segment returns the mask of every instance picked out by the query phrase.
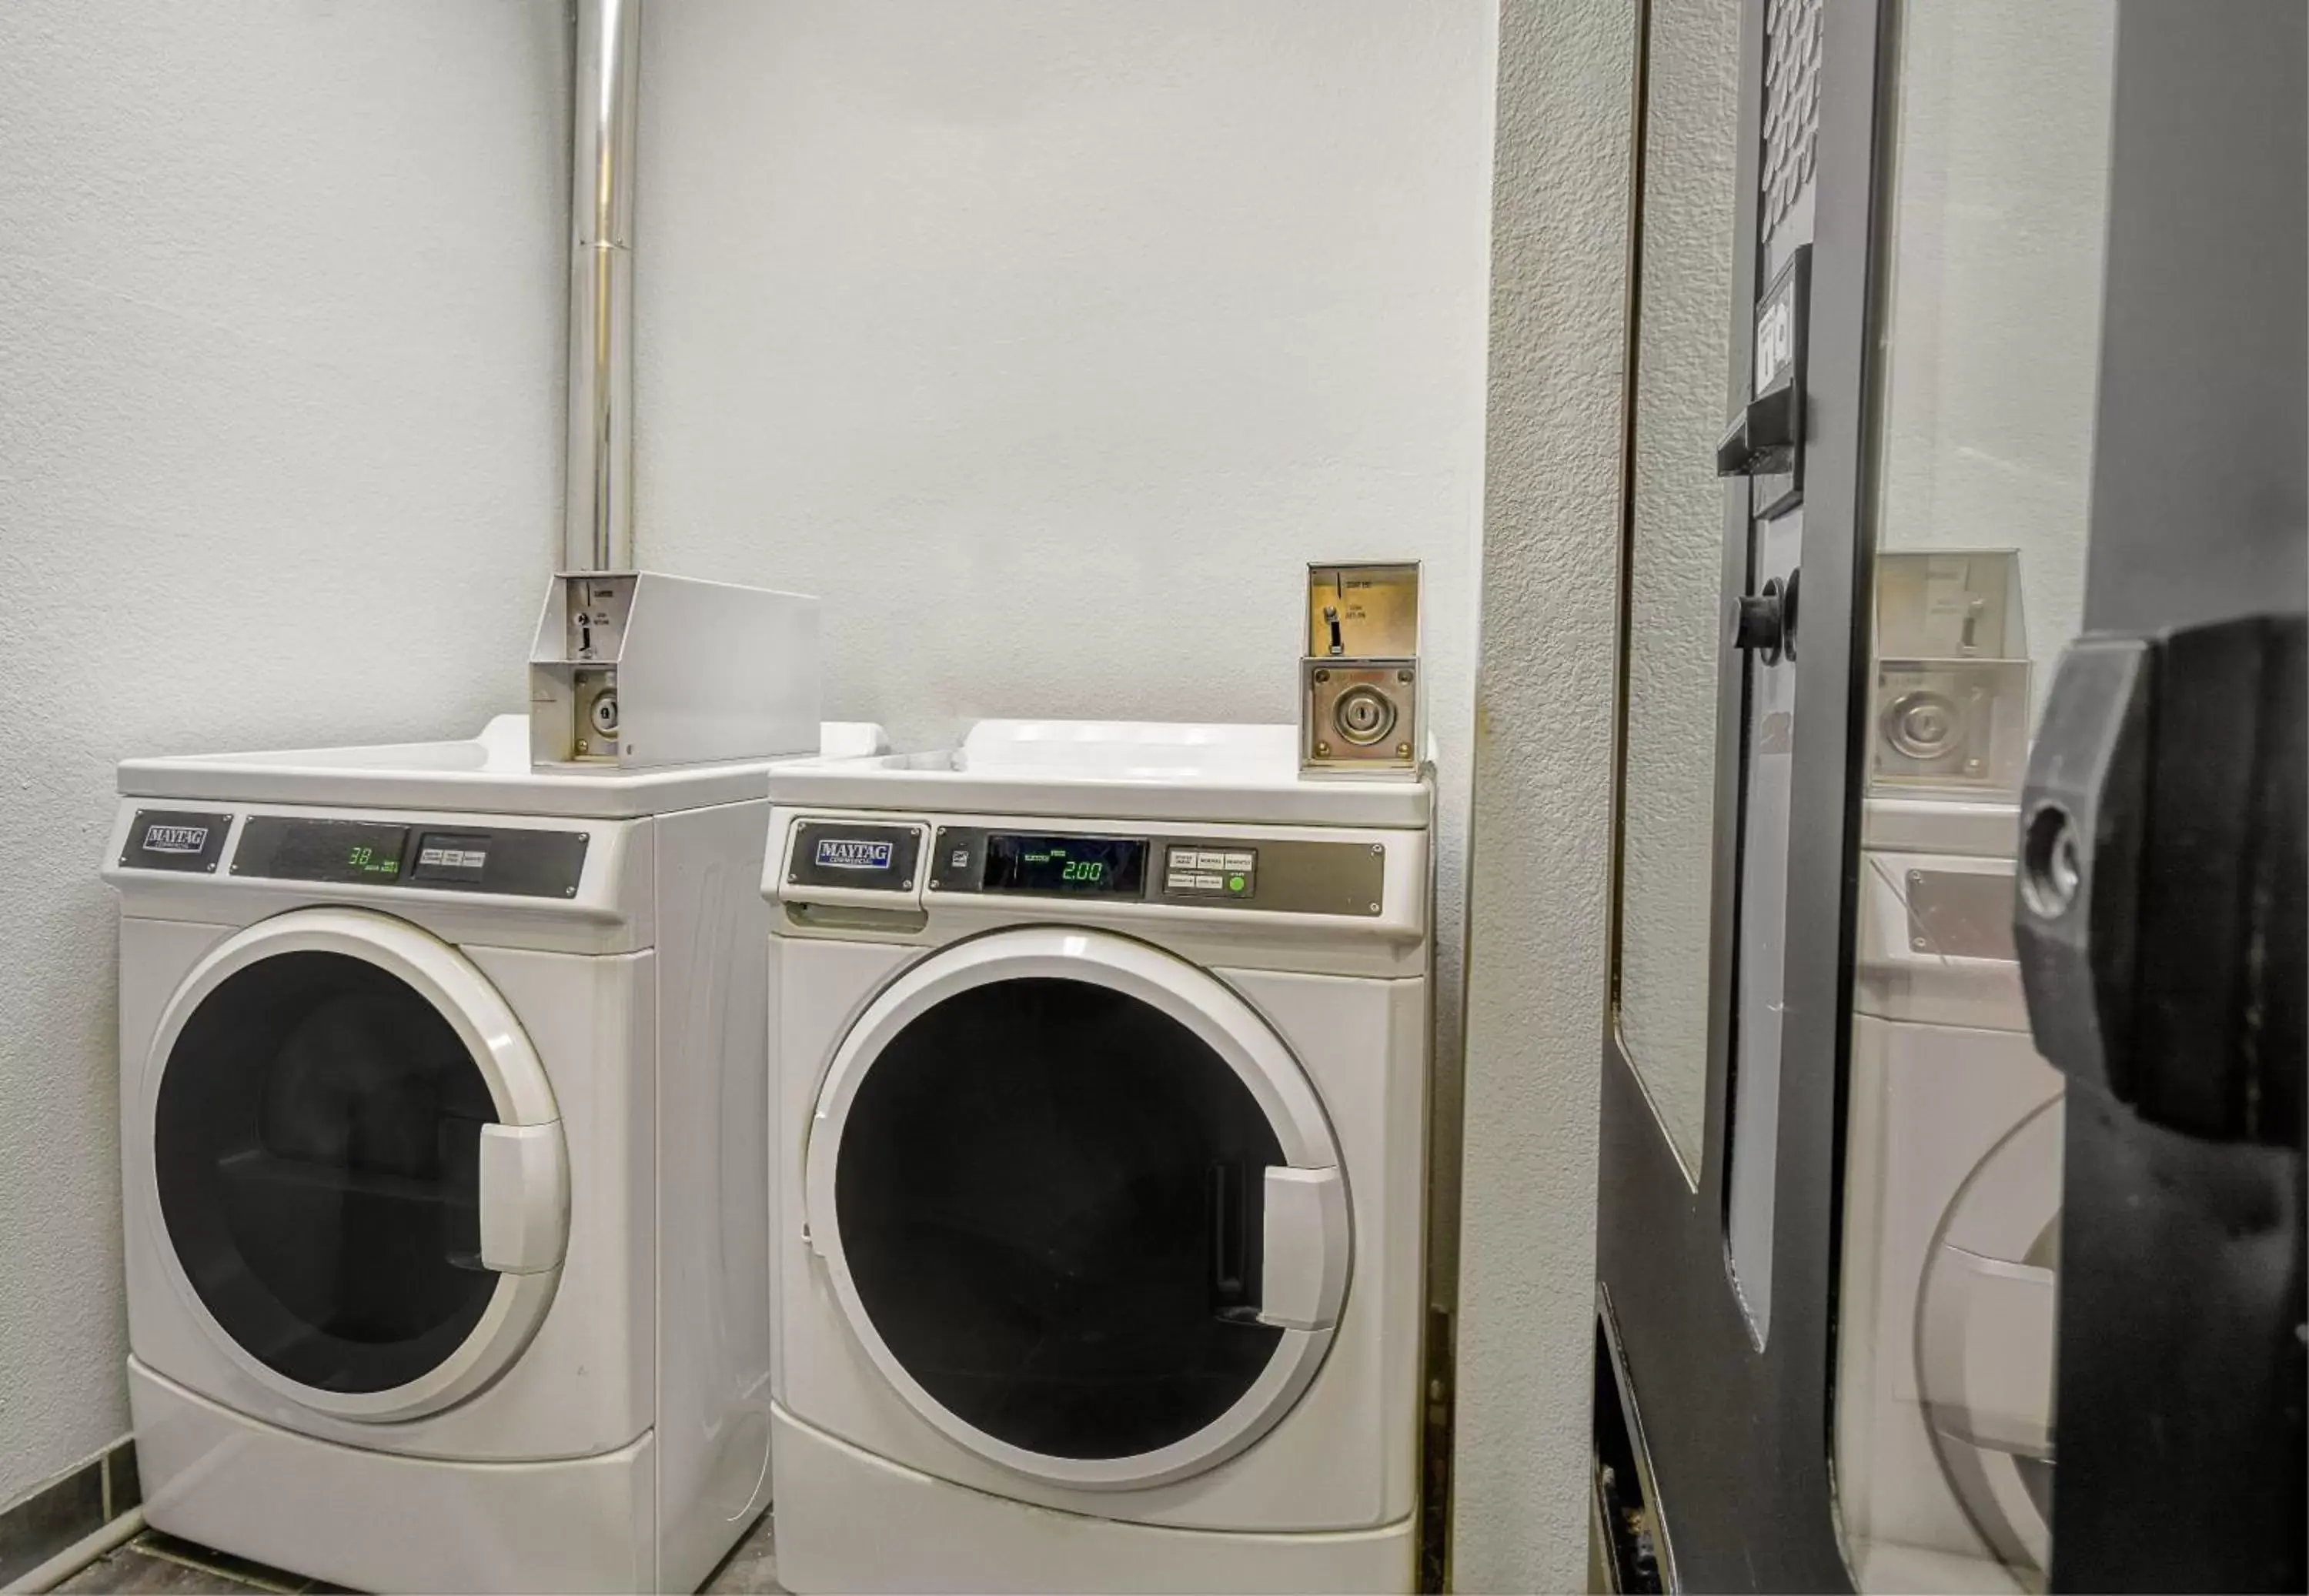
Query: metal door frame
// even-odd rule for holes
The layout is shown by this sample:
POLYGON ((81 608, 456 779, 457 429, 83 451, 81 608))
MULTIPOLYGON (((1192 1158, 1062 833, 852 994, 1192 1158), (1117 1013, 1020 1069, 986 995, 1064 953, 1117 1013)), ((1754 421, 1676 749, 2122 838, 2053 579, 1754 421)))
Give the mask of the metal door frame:
MULTIPOLYGON (((1802 565, 1807 570, 1794 745, 1770 1328, 1757 1349, 1726 1275, 1725 1161, 1734 1056, 1746 675, 1727 650, 1721 677, 1706 1135, 1691 1186, 1618 1036, 1618 947, 1626 795, 1614 790, 1610 1014, 1603 1050, 1598 1361, 1632 1400, 1628 1417, 1661 1571, 1693 1589, 1851 1589, 1834 1502, 1831 1399, 1859 816, 1868 733, 1876 383, 1898 0, 1830 0, 1822 21, 1802 565)), ((2236 609, 2303 607, 2305 287, 2303 22, 2291 8, 2192 8, 2164 0, 2124 0, 2120 20, 2086 618, 2088 625, 2169 626, 2236 609), (2218 533, 2235 540, 2206 556, 2262 574, 2209 579, 2174 543, 2218 533)), ((2195 1143, 2071 1081, 2059 1364, 2063 1426, 2053 1587, 2234 1588, 2301 1578, 2302 1347, 2303 1126, 2287 1150, 2195 1143), (2269 1278, 2271 1237, 2292 1242, 2290 1276, 2269 1278), (2204 1293, 2253 1308, 2209 1316, 2196 1310, 2204 1293), (2236 1200, 2248 1186, 2260 1207, 2240 1231, 2236 1200)), ((1730 410, 1747 394, 1756 265, 1763 0, 1743 8, 1730 410)), ((1643 185, 1647 79, 1639 34, 1630 232, 1616 783, 1624 776, 1643 185)), ((1746 591, 1751 546, 1739 505, 1726 512, 1725 592, 1746 591)))
MULTIPOLYGON (((1872 580, 1864 492, 1868 477, 1882 87, 1890 0, 1832 0, 1821 9, 1801 566, 1805 570, 1792 779, 1783 1044, 1774 1184, 1773 1319, 1760 1350, 1734 1290, 1727 1249, 1727 1127, 1733 1074, 1747 665, 1725 641, 1721 657, 1708 1083, 1701 1163, 1691 1185, 1619 1037, 1619 957, 1630 632, 1627 564, 1633 556, 1634 398, 1639 332, 1647 38, 1639 32, 1631 220, 1611 926, 1611 1010, 1604 1041, 1597 1264, 1604 1340, 1637 1407, 1659 1559, 1695 1589, 1851 1589, 1837 1529, 1830 1469, 1829 1351, 1856 862, 1855 833, 1868 658, 1859 600, 1872 580)), ((1765 30, 1771 0, 1745 0, 1743 15, 1728 416, 1749 396, 1758 276, 1765 30)), ((1725 495, 1725 592, 1749 591, 1751 529, 1746 479, 1725 495)))

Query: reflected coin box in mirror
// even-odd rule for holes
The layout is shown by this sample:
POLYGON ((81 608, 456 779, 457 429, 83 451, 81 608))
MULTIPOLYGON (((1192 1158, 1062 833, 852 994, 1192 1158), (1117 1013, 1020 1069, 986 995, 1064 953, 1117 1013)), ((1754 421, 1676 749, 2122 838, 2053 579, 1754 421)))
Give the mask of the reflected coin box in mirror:
POLYGON ((2025 637, 2018 552, 2008 550, 1884 551, 1878 559, 1872 785, 1878 789, 1942 789, 1985 798, 2015 796, 2025 769, 2031 674, 2025 637))

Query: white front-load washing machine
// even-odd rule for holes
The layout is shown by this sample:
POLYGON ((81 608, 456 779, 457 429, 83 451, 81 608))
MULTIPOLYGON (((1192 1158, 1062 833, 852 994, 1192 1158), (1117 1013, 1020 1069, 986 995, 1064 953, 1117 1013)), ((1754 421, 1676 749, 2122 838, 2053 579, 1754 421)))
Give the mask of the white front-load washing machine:
MULTIPOLYGON (((508 715, 463 742, 126 762, 103 875, 121 893, 119 1031, 130 1396, 148 1521, 209 1545, 340 1583, 380 1591, 666 1591, 698 1585, 767 1499, 770 1324, 766 1269, 762 858, 769 761, 601 772, 532 770, 526 717, 508 715)), ((882 748, 878 728, 827 726, 825 753, 882 748)))
POLYGON ((1422 781, 1302 779, 1293 727, 983 721, 951 753, 775 771, 764 892, 777 906, 772 937, 774 1523, 781 1581, 798 1591, 1409 1591, 1414 1579, 1430 1020, 1431 786, 1422 781))

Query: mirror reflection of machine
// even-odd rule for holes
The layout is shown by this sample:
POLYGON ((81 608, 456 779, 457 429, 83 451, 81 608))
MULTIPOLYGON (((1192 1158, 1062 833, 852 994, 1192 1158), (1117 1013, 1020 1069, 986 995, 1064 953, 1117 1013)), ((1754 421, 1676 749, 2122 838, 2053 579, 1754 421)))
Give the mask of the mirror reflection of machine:
POLYGON ((2017 556, 2000 552, 1887 553, 1879 559, 1875 742, 1863 836, 1846 1173, 1842 1315, 1836 1399, 1840 1502, 1861 1589, 2041 1590, 2048 1555, 2054 1427, 2051 1407, 2062 1134, 2060 1081, 2031 1043, 2011 933, 2013 856, 2030 699, 2017 556))
POLYGON ((2039 1587, 2048 1561, 2054 1441, 2050 1406, 2063 1126, 2058 1096, 2035 1108, 1972 1169, 1941 1217, 1925 1261, 1913 1327, 1916 1379, 1936 1459, 1972 1527, 2001 1564, 2039 1587))
POLYGON ((2015 797, 2026 756, 2030 672, 2023 622, 2018 554, 2012 550, 1882 552, 1878 561, 1875 786, 1881 789, 1930 789, 2015 797))

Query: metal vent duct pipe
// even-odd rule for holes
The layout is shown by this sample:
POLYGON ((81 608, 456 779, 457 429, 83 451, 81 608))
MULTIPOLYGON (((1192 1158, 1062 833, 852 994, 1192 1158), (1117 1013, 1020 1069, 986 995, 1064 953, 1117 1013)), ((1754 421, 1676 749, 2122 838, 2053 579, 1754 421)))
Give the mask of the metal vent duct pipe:
POLYGON ((572 107, 572 242, 566 380, 567 439, 563 569, 574 571, 634 569, 632 257, 640 0, 576 0, 572 107))

